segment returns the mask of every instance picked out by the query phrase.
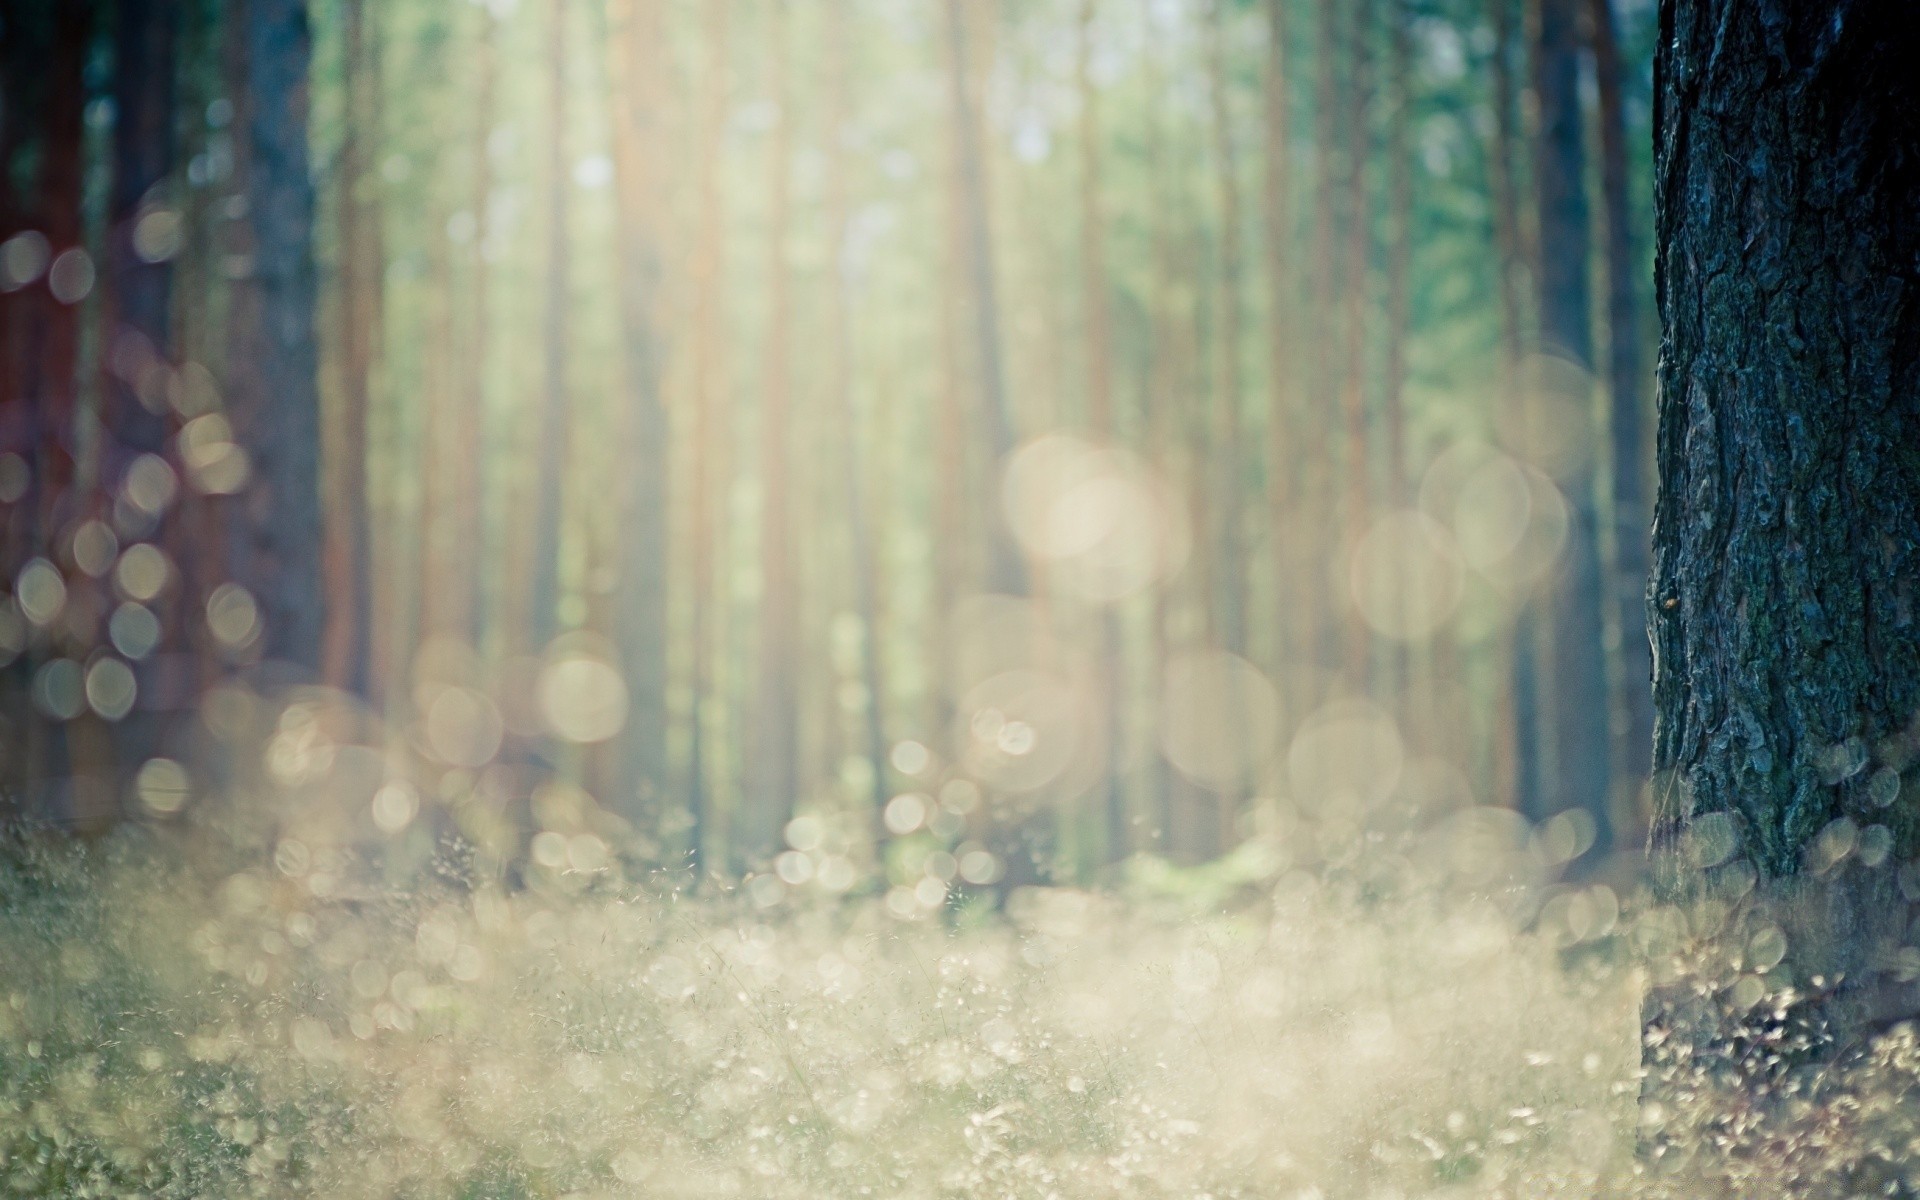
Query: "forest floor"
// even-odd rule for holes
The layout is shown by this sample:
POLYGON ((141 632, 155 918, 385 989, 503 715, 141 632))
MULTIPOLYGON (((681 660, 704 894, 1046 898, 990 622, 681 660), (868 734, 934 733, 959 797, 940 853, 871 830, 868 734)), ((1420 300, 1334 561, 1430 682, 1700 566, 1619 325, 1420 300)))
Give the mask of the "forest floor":
POLYGON ((904 916, 875 895, 706 889, 692 897, 599 872, 536 869, 512 892, 419 876, 399 886, 357 886, 297 841, 250 852, 201 833, 130 829, 88 849, 28 850, 0 875, 0 1189, 9 1195, 1253 1197, 1815 1195, 1754 1161, 1739 1186, 1654 1185, 1636 1165, 1640 972, 1635 945, 1660 923, 1623 914, 1610 890, 1553 884, 1537 839, 1511 814, 1472 808, 1417 836, 1294 864, 1285 844, 1261 840, 1202 870, 1139 859, 1116 890, 1020 889, 1001 910, 985 904, 904 916))

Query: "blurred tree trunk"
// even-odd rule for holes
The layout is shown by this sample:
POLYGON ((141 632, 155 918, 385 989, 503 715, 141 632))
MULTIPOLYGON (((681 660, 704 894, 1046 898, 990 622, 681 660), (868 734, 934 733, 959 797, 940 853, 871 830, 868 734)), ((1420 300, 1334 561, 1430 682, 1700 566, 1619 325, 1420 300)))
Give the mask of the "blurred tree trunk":
POLYGON ((1304 448, 1302 508, 1314 516, 1302 524, 1303 554, 1307 568, 1302 599, 1316 615, 1312 660, 1323 666, 1339 662, 1338 637, 1346 628, 1342 609, 1321 582, 1327 578, 1339 549, 1337 480, 1339 376, 1335 358, 1339 327, 1337 210, 1338 204, 1340 117, 1338 0, 1320 0, 1316 7, 1313 148, 1314 193, 1311 226, 1310 313, 1305 331, 1310 342, 1310 411, 1315 415, 1310 444, 1304 448))
POLYGON ((487 633, 487 498, 490 493, 486 445, 491 330, 489 317, 492 169, 491 138, 495 104, 497 21, 489 4, 475 5, 479 26, 473 53, 475 80, 471 157, 473 191, 469 201, 473 224, 468 262, 469 322, 465 348, 466 370, 461 378, 453 436, 455 442, 452 487, 455 497, 451 520, 447 616, 448 631, 480 649, 487 633))
MULTIPOLYGON (((946 0, 952 116, 959 146, 960 177, 965 217, 966 249, 976 340, 976 368, 990 456, 989 494, 996 492, 997 474, 1015 447, 1017 433, 1006 386, 984 160, 971 71, 966 7, 961 0, 946 0)), ((1005 594, 1026 595, 1029 586, 1026 564, 1003 517, 990 517, 988 588, 1005 594)))
MULTIPOLYGON (((1394 513, 1407 506, 1410 488, 1406 422, 1407 349, 1411 316, 1411 264, 1413 240, 1413 154, 1410 136, 1412 96, 1412 16, 1407 0, 1388 0, 1386 18, 1388 43, 1386 157, 1388 220, 1383 388, 1385 450, 1383 504, 1394 513)), ((1424 741, 1431 742, 1434 733, 1433 676, 1436 642, 1446 636, 1443 627, 1427 638, 1396 643, 1390 657, 1392 682, 1399 690, 1404 722, 1424 741)), ((1404 565, 1396 564, 1403 611, 1410 625, 1429 598, 1414 591, 1424 582, 1404 565)))
POLYGON ((793 520, 791 401, 792 280, 786 257, 791 224, 793 98, 790 80, 790 17, 786 0, 773 0, 769 33, 770 89, 777 123, 770 143, 767 186, 770 199, 768 262, 770 313, 767 333, 760 435, 761 513, 760 529, 761 587, 759 663, 753 758, 753 785, 747 797, 735 851, 748 865, 769 859, 783 848, 781 832, 791 817, 798 792, 798 644, 795 548, 797 527, 793 520))
POLYGON ((1637 825, 1646 818, 1640 794, 1649 776, 1652 741, 1651 645, 1644 633, 1650 515, 1647 501, 1652 452, 1647 439, 1647 397, 1638 286, 1640 263, 1635 246, 1622 95, 1624 69, 1619 56, 1612 0, 1589 0, 1589 27, 1597 82, 1602 194, 1606 233, 1608 355, 1606 374, 1610 401, 1614 582, 1620 637, 1614 709, 1622 718, 1614 758, 1617 815, 1637 825))
POLYGON ((243 80, 235 89, 239 141, 236 173, 246 199, 239 240, 248 270, 234 281, 229 309, 234 349, 227 381, 228 410, 237 441, 248 454, 253 468, 232 512, 233 577, 252 590, 265 625, 263 654, 304 674, 319 670, 324 612, 321 582, 322 533, 319 468, 320 415, 316 373, 315 309, 316 285, 313 250, 314 195, 308 156, 308 110, 311 37, 304 0, 229 0, 228 16, 239 38, 232 64, 243 80))
MULTIPOLYGON (((1078 17, 1076 86, 1080 102, 1079 131, 1082 284, 1085 324, 1087 432, 1096 444, 1107 444, 1115 439, 1112 391, 1112 348, 1105 205, 1102 187, 1099 94, 1092 77, 1096 0, 1082 0, 1078 17)), ((1100 676, 1098 692, 1103 711, 1106 762, 1102 786, 1105 860, 1112 863, 1126 859, 1131 847, 1124 776, 1126 764, 1126 665, 1117 617, 1110 607, 1103 606, 1098 617, 1100 676)))
POLYGON ((623 811, 631 820, 655 813, 667 793, 667 657, 669 424, 662 393, 665 349, 660 326, 662 193, 665 187, 659 112, 665 101, 660 0, 615 0, 609 72, 613 81, 615 167, 620 275, 619 300, 627 398, 622 435, 626 451, 618 639, 632 707, 623 738, 623 811))
POLYGON ((715 495, 724 476, 715 468, 727 399, 722 362, 723 228, 721 165, 729 59, 727 5, 716 4, 707 8, 704 32, 707 45, 699 140, 699 222, 694 269, 695 308, 692 448, 690 454, 692 593, 690 673, 690 735, 688 793, 688 864, 697 879, 712 848, 713 746, 709 726, 716 702, 712 661, 716 602, 716 545, 725 510, 716 514, 715 495))
POLYGON ((373 632, 372 554, 367 471, 367 432, 384 274, 379 224, 382 219, 369 164, 378 147, 379 69, 373 38, 368 34, 366 0, 344 0, 342 13, 345 110, 343 137, 337 162, 339 283, 337 311, 341 357, 339 406, 324 466, 328 509, 325 574, 327 605, 323 674, 328 684, 366 695, 374 678, 370 663, 373 632))
MULTIPOLYGON (((171 255, 160 230, 172 208, 158 191, 173 169, 175 112, 175 46, 180 17, 178 0, 121 0, 116 13, 115 35, 113 171, 108 212, 108 263, 112 317, 106 352, 114 366, 171 358, 171 255), (150 204, 156 219, 145 238, 138 233, 143 207, 150 204)), ((117 452, 108 456, 107 481, 115 482, 132 454, 162 452, 167 431, 165 396, 150 385, 143 394, 140 378, 121 368, 105 373, 109 383, 107 427, 117 452)))
POLYGON ((78 386, 82 288, 61 295, 60 281, 93 277, 83 229, 85 60, 92 33, 92 11, 86 4, 56 4, 51 53, 44 90, 38 204, 41 230, 47 238, 50 266, 35 294, 44 297, 39 332, 38 370, 26 389, 36 408, 33 486, 38 518, 34 541, 37 552, 50 555, 55 538, 71 515, 75 477, 75 410, 78 386), (62 256, 72 254, 73 267, 63 270, 62 256))
POLYGON ((569 200, 571 189, 567 91, 569 74, 567 0, 550 0, 548 60, 548 233, 541 406, 539 416, 528 607, 528 647, 534 654, 542 651, 560 629, 561 552, 565 529, 565 489, 571 409, 568 377, 571 279, 570 274, 569 200))
POLYGON ((827 213, 832 280, 828 301, 829 343, 829 387, 844 450, 844 504, 848 525, 856 608, 862 628, 861 673, 866 696, 862 734, 869 767, 873 826, 877 840, 886 837, 881 815, 888 797, 887 752, 885 733, 885 682, 878 571, 872 515, 866 500, 865 456, 853 390, 854 347, 850 305, 864 264, 855 261, 855 248, 849 245, 852 216, 848 195, 846 150, 852 117, 847 0, 832 0, 827 17, 827 65, 829 129, 827 164, 827 213))
MULTIPOLYGON (((181 223, 177 198, 164 193, 174 160, 176 52, 181 16, 178 0, 121 0, 115 24, 115 119, 108 218, 109 320, 103 350, 109 369, 102 373, 107 440, 102 482, 117 490, 134 455, 165 453, 170 414, 165 386, 175 354, 172 333, 172 257, 179 247, 181 223)), ((185 706, 190 700, 192 669, 186 653, 171 653, 138 664, 136 707, 114 728, 114 754, 123 777, 157 750, 161 713, 185 706)), ((193 580, 194 549, 176 522, 166 539, 180 568, 193 580)), ((168 647, 169 651, 185 652, 185 644, 168 647)), ((197 579, 203 594, 212 584, 197 579)), ((183 493, 178 503, 193 502, 183 493)))
POLYGON ((1567 497, 1569 520, 1563 561, 1543 593, 1552 629, 1545 668, 1552 690, 1553 775, 1531 799, 1530 817, 1538 819, 1575 807, 1593 816, 1598 832, 1594 850, 1604 854, 1611 842, 1608 777, 1610 751, 1602 606, 1605 593, 1600 566, 1592 448, 1598 439, 1590 377, 1593 365, 1590 295, 1590 225, 1579 87, 1579 0, 1539 0, 1535 83, 1539 116, 1535 176, 1539 225, 1538 268, 1541 368, 1533 382, 1562 411, 1552 417, 1544 408, 1533 413, 1537 419, 1572 420, 1573 429, 1555 432, 1581 451, 1560 480, 1567 497), (1569 363, 1578 370, 1555 369, 1553 360, 1569 363))
MULTIPOLYGON (((1683 896, 1711 882, 1703 844, 1734 853, 1758 870, 1757 909, 1785 932, 1788 959, 1765 979, 1800 989, 1787 1020, 1813 1039, 1802 1056, 1821 1058, 1862 1046, 1866 1035, 1920 1011, 1917 987, 1891 975, 1909 917, 1915 837, 1914 770, 1920 746, 1920 626, 1913 615, 1920 575, 1920 357, 1914 353, 1920 331, 1920 136, 1910 116, 1920 110, 1919 35, 1904 4, 1853 5, 1839 22, 1830 8, 1767 0, 1664 0, 1656 63, 1656 285, 1663 327, 1659 372, 1658 486, 1649 615, 1655 642, 1655 846, 1683 896)), ((1664 1027, 1716 1023, 1718 999, 1693 1002, 1678 988, 1648 1005, 1652 1087, 1692 1085, 1666 1076, 1664 1027)))
MULTIPOLYGON (((1492 425, 1497 429, 1519 410, 1519 377, 1524 350, 1523 255, 1516 153, 1518 147, 1516 82, 1513 69, 1514 41, 1514 0, 1488 0, 1493 36, 1491 59, 1493 127, 1488 154, 1488 187, 1491 199, 1500 335, 1496 406, 1492 425)), ((1523 606, 1499 638, 1498 692, 1489 757, 1488 794, 1500 803, 1517 806, 1520 796, 1536 794, 1537 674, 1533 652, 1534 617, 1531 609, 1523 606)))
POLYGON ((1243 328, 1241 199, 1237 150, 1234 141, 1227 57, 1227 0, 1213 0, 1208 14, 1207 49, 1211 127, 1218 202, 1219 242, 1217 381, 1214 399, 1218 424, 1218 446, 1208 475, 1218 481, 1215 538, 1219 565, 1215 599, 1223 648, 1237 655, 1246 654, 1246 560, 1243 509, 1246 468, 1243 426, 1242 332, 1243 328))
MULTIPOLYGON (((1345 562, 1366 532, 1370 518, 1371 467, 1367 356, 1372 217, 1366 165, 1371 152, 1373 6, 1372 0, 1355 0, 1351 7, 1349 35, 1349 78, 1341 113, 1345 123, 1347 232, 1344 268, 1346 363, 1342 374, 1341 405, 1345 420, 1344 471, 1345 493, 1341 580, 1345 579, 1345 562)), ((1343 660, 1350 685, 1362 693, 1370 683, 1372 636, 1357 607, 1349 599, 1343 660)))
POLYGON ((1292 663, 1309 659, 1318 635, 1315 609, 1300 587, 1314 568, 1302 551, 1302 525, 1294 517, 1306 501, 1304 473, 1311 438, 1309 416, 1301 402, 1298 285, 1293 226, 1287 8, 1285 0, 1265 0, 1266 56, 1263 82, 1261 215, 1267 280, 1266 339, 1267 434, 1266 491, 1270 568, 1272 572, 1273 678, 1282 688, 1289 716, 1299 716, 1308 700, 1290 678, 1292 663))

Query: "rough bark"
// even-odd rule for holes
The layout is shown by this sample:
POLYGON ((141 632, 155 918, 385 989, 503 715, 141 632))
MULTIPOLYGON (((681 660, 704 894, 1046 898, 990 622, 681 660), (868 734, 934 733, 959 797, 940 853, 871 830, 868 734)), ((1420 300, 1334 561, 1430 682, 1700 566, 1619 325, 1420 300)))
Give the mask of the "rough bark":
POLYGON ((1896 867, 1920 849, 1912 777, 1920 742, 1920 631, 1914 609, 1920 566, 1920 140, 1912 119, 1920 102, 1913 66, 1920 38, 1904 3, 1809 6, 1779 0, 1664 0, 1656 70, 1656 287, 1661 317, 1657 498, 1648 614, 1654 642, 1656 848, 1682 888, 1711 879, 1686 852, 1706 827, 1732 831, 1789 935, 1785 974, 1825 976, 1830 989, 1818 999, 1839 1046, 1877 1020, 1915 1012, 1913 988, 1873 974, 1878 942, 1898 935, 1909 911, 1895 885, 1896 867))

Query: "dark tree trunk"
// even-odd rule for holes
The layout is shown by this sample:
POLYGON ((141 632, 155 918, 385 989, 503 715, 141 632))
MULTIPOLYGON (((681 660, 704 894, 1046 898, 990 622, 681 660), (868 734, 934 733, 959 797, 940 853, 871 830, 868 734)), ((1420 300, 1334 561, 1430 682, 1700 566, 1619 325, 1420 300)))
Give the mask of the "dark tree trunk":
POLYGON ((1645 818, 1639 798, 1649 774, 1652 738, 1651 647, 1644 633, 1644 596, 1649 565, 1648 542, 1650 519, 1647 498, 1652 453, 1646 437, 1648 407, 1638 285, 1640 263, 1635 246, 1622 95, 1624 70, 1619 56, 1612 0, 1589 0, 1589 25, 1599 97, 1600 168, 1606 234, 1608 351, 1606 373, 1610 404, 1614 538, 1614 595, 1620 631, 1616 709, 1622 719, 1615 754, 1616 812, 1637 822, 1645 818))
MULTIPOLYGON (((162 198, 153 194, 172 169, 174 152, 175 45, 180 15, 178 0, 122 0, 116 16, 115 109, 112 182, 108 216, 112 320, 110 356, 116 363, 170 358, 170 251, 156 231, 138 235, 143 204, 162 198)), ((150 387, 144 395, 133 371, 109 371, 111 394, 107 425, 120 453, 109 457, 107 479, 113 482, 131 454, 161 452, 166 435, 165 398, 150 387)))
POLYGON ((1910 910, 1895 887, 1896 868, 1920 849, 1920 823, 1909 795, 1920 745, 1920 622, 1920 157, 1920 78, 1912 69, 1920 44, 1909 6, 1896 0, 1835 6, 1772 0, 1663 0, 1656 67, 1656 282, 1663 332, 1659 369, 1658 490, 1649 607, 1654 643, 1656 845, 1682 885, 1707 879, 1679 850, 1707 834, 1734 835, 1788 933, 1788 972, 1805 988, 1820 973, 1829 990, 1809 989, 1831 1036, 1844 1045, 1880 1019, 1914 1013, 1914 989, 1871 974, 1880 938, 1898 938, 1910 910))
POLYGON ((1601 580, 1591 446, 1597 437, 1587 376, 1593 366, 1590 289, 1590 236, 1579 84, 1580 37, 1577 0, 1539 0, 1535 83, 1539 118, 1535 173, 1539 229, 1538 257, 1539 338, 1542 355, 1571 362, 1579 371, 1543 369, 1536 384, 1556 389, 1563 412, 1578 425, 1571 435, 1587 453, 1559 479, 1567 495, 1569 523, 1564 559, 1544 595, 1551 630, 1541 682, 1551 688, 1551 754, 1540 791, 1522 798, 1535 818, 1578 807, 1593 816, 1598 830, 1595 849, 1603 852, 1610 842, 1609 739, 1601 580))
POLYGON ((328 605, 323 670, 328 683, 361 695, 369 692, 373 612, 372 555, 367 471, 368 423, 384 275, 379 228, 381 215, 368 165, 378 149, 378 67, 366 0, 347 0, 343 7, 345 131, 338 159, 338 329, 342 363, 335 430, 339 434, 326 463, 328 517, 324 569, 328 605))
POLYGON ((244 75, 241 99, 246 212, 242 241, 251 252, 251 269, 236 283, 232 313, 235 343, 228 386, 228 414, 253 468, 232 518, 234 577, 253 591, 265 623, 264 654, 309 675, 319 668, 323 619, 320 570, 319 408, 316 377, 315 311, 316 281, 312 248, 314 201, 308 150, 310 32, 304 0, 234 0, 227 12, 237 24, 244 75))

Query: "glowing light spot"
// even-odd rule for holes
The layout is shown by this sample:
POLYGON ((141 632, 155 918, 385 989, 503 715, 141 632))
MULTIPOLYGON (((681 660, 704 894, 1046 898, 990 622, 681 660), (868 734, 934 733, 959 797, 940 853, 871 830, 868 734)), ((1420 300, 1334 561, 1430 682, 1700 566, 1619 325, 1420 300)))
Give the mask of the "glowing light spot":
POLYGON ((156 515, 164 511, 177 494, 178 480, 171 466, 156 454, 143 454, 130 465, 122 485, 122 491, 128 502, 149 515, 156 515))
POLYGON ((1011 530, 1029 553, 1051 565, 1057 584, 1065 591, 1097 603, 1117 602, 1173 575, 1184 562, 1188 551, 1187 520, 1179 499, 1130 454, 1061 435, 1049 435, 1025 444, 1010 460, 1003 480, 1002 502, 1011 530))
POLYGON ((919 742, 911 740, 904 740, 895 744, 890 755, 890 762, 894 769, 902 774, 910 777, 919 775, 931 765, 931 755, 927 748, 919 742))
POLYGON ((163 816, 179 812, 186 804, 190 791, 190 779, 185 769, 179 762, 166 758, 152 758, 143 763, 135 778, 134 790, 140 802, 149 812, 163 816))
POLYGON ((79 715, 85 707, 84 678, 80 664, 68 658, 56 658, 42 665, 35 675, 32 688, 35 705, 46 715, 57 720, 71 720, 79 715))
POLYGON ((904 793, 891 799, 884 810, 884 822, 888 830, 896 835, 904 836, 919 828, 925 819, 928 808, 925 797, 915 793, 904 793))
POLYGON ((1348 592, 1365 622, 1379 634, 1401 641, 1421 641, 1430 636, 1455 613, 1464 591, 1464 577, 1460 557, 1446 528, 1419 512, 1390 513, 1376 521, 1354 548, 1349 563, 1348 592))
POLYGON ((87 671, 85 685, 87 702, 94 712, 107 721, 116 722, 127 716, 132 709, 138 692, 135 674, 125 661, 107 656, 95 662, 87 671))
POLYGON ((577 743, 596 743, 612 738, 624 726, 628 708, 628 693, 623 679, 615 668, 596 657, 570 654, 546 665, 541 671, 537 685, 540 707, 552 732, 564 740, 577 743))
POLYGON ((13 452, 0 453, 0 503, 16 503, 25 495, 31 480, 31 470, 26 461, 21 455, 13 452))
POLYGON ((372 818, 377 828, 389 835, 398 833, 410 824, 419 810, 420 802, 418 793, 412 785, 398 780, 385 783, 374 795, 370 808, 372 818))
POLYGON ((1398 783, 1404 760, 1403 743, 1391 718, 1366 701, 1336 701, 1311 714, 1300 726, 1288 751, 1288 776, 1294 800, 1337 811, 1346 806, 1372 807, 1391 795, 1398 783))
POLYGON ((118 555, 119 543, 111 528, 100 520, 88 520, 80 525, 73 535, 71 546, 75 565, 88 576, 98 578, 106 574, 112 567, 118 555))
POLYGON ((71 305, 79 303, 90 294, 96 281, 96 271, 90 255, 81 247, 72 247, 56 255, 47 271, 48 290, 60 304, 71 305))
POLYGON ((821 845, 825 831, 823 824, 818 818, 810 816, 800 816, 789 821, 783 833, 789 846, 803 854, 815 850, 821 845))
POLYGON ((0 244, 0 292, 11 292, 26 286, 38 279, 50 260, 50 248, 47 238, 37 231, 30 230, 15 235, 0 244))
POLYGON ((426 740, 434 755, 450 765, 471 768, 483 766, 498 752, 504 733, 504 725, 499 711, 486 696, 466 688, 444 687, 437 690, 427 710, 425 721, 426 740))
POLYGON ((228 583, 218 586, 209 597, 206 606, 206 617, 209 630, 220 644, 230 650, 241 650, 253 642, 260 632, 261 621, 258 607, 249 591, 237 584, 228 583))
POLYGON ((146 263, 159 263, 172 259, 179 251, 183 237, 183 223, 179 213, 166 208, 153 208, 142 213, 135 225, 132 240, 136 254, 146 263))
POLYGON ((165 554, 156 546, 150 543, 135 543, 123 552, 115 569, 115 584, 126 599, 144 603, 153 601, 167 587, 171 573, 171 566, 165 554))
POLYGON ((162 631, 157 617, 147 608, 136 603, 126 602, 117 607, 108 622, 109 638, 116 650, 126 658, 137 661, 146 658, 158 645, 162 631))
POLYGON ((29 622, 37 626, 48 625, 59 616, 66 603, 67 593, 65 582, 57 568, 43 558, 33 558, 23 567, 15 580, 14 595, 21 612, 29 622))
POLYGON ((1160 717, 1160 746, 1169 763, 1189 778, 1209 787, 1228 788, 1239 785, 1274 752, 1279 733, 1280 703, 1277 691, 1260 671, 1242 658, 1222 652, 1202 652, 1178 657, 1168 664, 1160 717))

